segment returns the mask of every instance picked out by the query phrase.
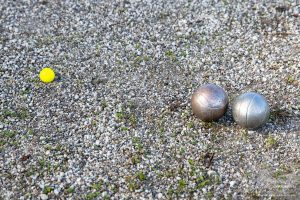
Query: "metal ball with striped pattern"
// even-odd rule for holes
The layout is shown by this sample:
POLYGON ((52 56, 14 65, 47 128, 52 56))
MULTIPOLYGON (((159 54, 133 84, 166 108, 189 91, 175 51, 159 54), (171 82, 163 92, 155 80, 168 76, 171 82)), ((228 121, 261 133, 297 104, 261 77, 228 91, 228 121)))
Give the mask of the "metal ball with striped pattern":
POLYGON ((257 93, 253 92, 247 92, 237 97, 234 101, 232 106, 233 112, 233 117, 236 122, 236 123, 245 128, 254 129, 258 128, 264 125, 267 121, 269 117, 270 111, 269 105, 265 97, 257 93))

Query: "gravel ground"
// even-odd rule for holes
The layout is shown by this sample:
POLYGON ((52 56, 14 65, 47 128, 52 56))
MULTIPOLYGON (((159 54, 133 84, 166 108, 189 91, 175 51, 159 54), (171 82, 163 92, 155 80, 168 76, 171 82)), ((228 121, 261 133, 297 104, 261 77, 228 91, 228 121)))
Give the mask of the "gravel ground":
POLYGON ((0 187, 0 199, 201 199, 294 199, 298 199, 300 191, 300 39, 300 6, 298 1, 244 1, 146 0, 88 0, 82 1, 60 0, 22 0, 14 1, 0 0, 0 187), (271 107, 271 118, 265 126, 255 131, 245 130, 234 123, 230 108, 224 117, 217 122, 203 123, 191 114, 190 98, 193 91, 203 83, 215 83, 225 88, 231 100, 245 91, 256 91, 266 96, 271 107), (52 67, 57 73, 56 81, 49 84, 41 83, 38 78, 39 71, 44 67, 52 67))

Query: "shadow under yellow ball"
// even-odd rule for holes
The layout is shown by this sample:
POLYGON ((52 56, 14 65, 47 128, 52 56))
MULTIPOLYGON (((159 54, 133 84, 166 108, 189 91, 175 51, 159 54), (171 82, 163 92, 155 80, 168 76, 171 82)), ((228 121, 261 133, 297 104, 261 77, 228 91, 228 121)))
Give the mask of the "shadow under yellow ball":
POLYGON ((40 72, 39 76, 41 81, 45 83, 49 83, 53 81, 55 78, 55 72, 50 68, 43 68, 40 72))

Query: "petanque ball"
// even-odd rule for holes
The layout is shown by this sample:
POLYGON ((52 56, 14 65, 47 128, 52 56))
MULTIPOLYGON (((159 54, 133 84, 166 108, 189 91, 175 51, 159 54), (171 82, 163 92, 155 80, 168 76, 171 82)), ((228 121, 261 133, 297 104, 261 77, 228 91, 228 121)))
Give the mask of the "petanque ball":
POLYGON ((195 91, 192 96, 191 102, 192 110, 195 116, 199 118, 203 121, 208 122, 217 120, 222 117, 225 113, 227 109, 228 105, 228 97, 224 89, 217 85, 213 84, 207 84, 202 86, 195 91))
POLYGON ((236 123, 245 128, 254 129, 260 127, 266 123, 269 117, 270 111, 270 109, 267 101, 265 97, 257 93, 253 92, 247 92, 237 97, 234 101, 232 106, 233 112, 233 117, 236 122, 236 123))

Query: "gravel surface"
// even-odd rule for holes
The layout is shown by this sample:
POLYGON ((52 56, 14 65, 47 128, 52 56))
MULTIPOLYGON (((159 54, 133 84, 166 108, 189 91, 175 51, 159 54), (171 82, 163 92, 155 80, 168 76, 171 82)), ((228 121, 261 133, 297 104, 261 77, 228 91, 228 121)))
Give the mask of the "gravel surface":
POLYGON ((280 199, 298 199, 300 191, 300 39, 300 1, 236 1, 156 0, 88 0, 82 1, 60 0, 0 0, 0 199, 201 199, 268 199, 272 197, 280 199), (255 91, 265 95, 271 107, 271 118, 264 127, 254 131, 245 130, 234 123, 230 108, 224 117, 217 122, 203 123, 191 114, 190 98, 195 89, 204 83, 214 83, 223 87, 228 93, 231 101, 242 92, 255 91), (54 83, 46 84, 39 82, 38 73, 44 67, 52 67, 57 75, 54 83))

